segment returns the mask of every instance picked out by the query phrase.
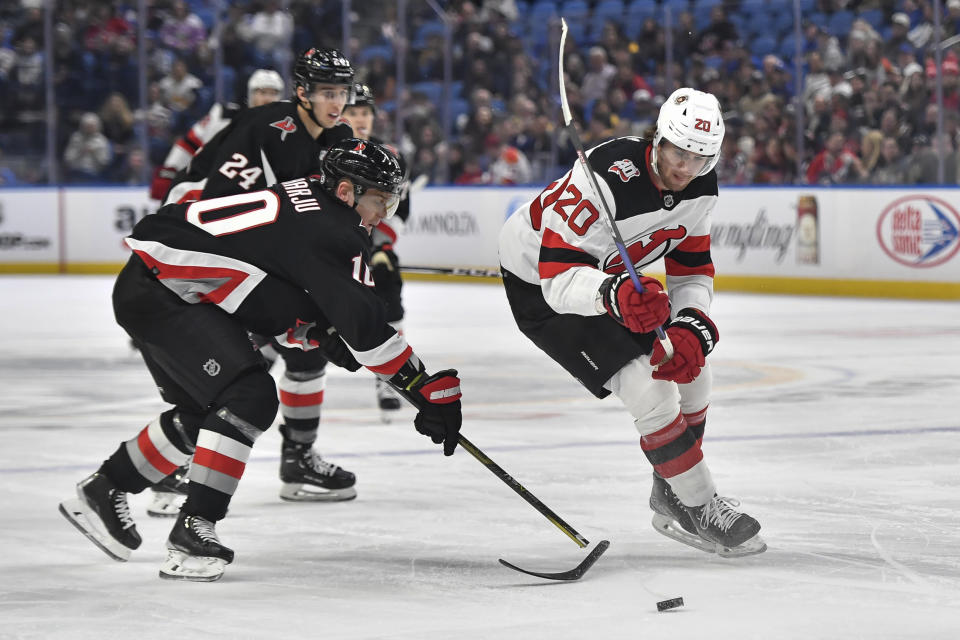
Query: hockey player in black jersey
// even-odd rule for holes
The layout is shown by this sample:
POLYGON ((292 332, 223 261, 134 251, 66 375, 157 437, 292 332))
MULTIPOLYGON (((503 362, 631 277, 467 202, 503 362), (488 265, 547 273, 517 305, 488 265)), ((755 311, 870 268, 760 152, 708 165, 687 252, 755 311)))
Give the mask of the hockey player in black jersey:
MULTIPOLYGON (((377 292, 387 305, 388 321, 401 335, 404 316, 401 293, 403 285, 398 258, 393 248, 410 214, 409 188, 401 196, 396 214, 387 222, 381 222, 370 235, 372 249, 371 266, 377 292)), ((355 84, 353 102, 344 108, 342 120, 349 124, 357 138, 383 143, 372 134, 377 113, 375 99, 369 87, 363 84, 355 84)), ((401 408, 401 401, 391 387, 379 378, 375 378, 376 394, 383 421, 390 422, 392 413, 401 408)), ((402 154, 393 149, 402 160, 402 154)))
POLYGON ((258 69, 252 73, 247 83, 247 99, 246 106, 231 102, 214 104, 206 115, 200 120, 192 125, 188 132, 176 140, 167 155, 162 165, 155 170, 150 189, 150 199, 163 201, 177 173, 186 168, 199 150, 224 128, 243 110, 271 103, 283 98, 284 81, 276 71, 268 69, 258 69))
POLYGON ((167 541, 168 556, 159 573, 162 578, 208 581, 219 579, 235 554, 219 541, 214 525, 224 517, 257 437, 272 424, 277 408, 276 387, 247 331, 277 334, 283 342, 308 351, 319 347, 345 366, 365 367, 387 380, 418 409, 414 427, 453 455, 461 423, 459 378, 455 369, 429 374, 403 337, 391 328, 370 277, 368 233, 395 208, 405 179, 398 159, 384 146, 352 138, 334 145, 322 162, 322 176, 288 180, 268 189, 166 207, 139 222, 126 242, 134 252, 115 283, 113 302, 117 322, 135 339, 164 400, 174 405, 117 448, 95 473, 77 484, 77 497, 60 504, 63 515, 112 558, 123 561, 141 544, 125 495, 142 491, 193 456, 187 498, 167 541))
POLYGON ((714 270, 710 255, 710 216, 718 197, 716 166, 724 134, 724 122, 715 96, 685 87, 674 92, 661 107, 655 129, 646 139, 625 137, 600 144, 587 152, 588 163, 602 192, 598 194, 580 163, 511 215, 501 233, 499 246, 505 292, 520 330, 599 398, 615 393, 632 414, 645 454, 655 470, 650 502, 657 531, 703 550, 733 556, 762 552, 767 547, 757 534, 761 526, 754 518, 735 509, 736 504, 718 496, 701 448, 712 382, 707 357, 720 337, 710 317, 714 270), (657 279, 641 276, 642 292, 637 289, 626 271, 602 207, 609 206, 637 272, 663 257, 669 296, 657 279), (662 325, 676 352, 664 363, 665 350, 653 332, 662 325))
MULTIPOLYGON (((310 48, 301 54, 294 66, 294 100, 276 102, 241 112, 197 153, 186 170, 178 174, 165 202, 188 202, 201 198, 247 193, 270 186, 278 182, 306 175, 313 169, 317 158, 331 145, 353 135, 349 125, 339 122, 345 105, 352 98, 354 72, 348 60, 335 49, 310 48)), ((285 367, 279 383, 282 444, 279 474, 281 482, 280 498, 289 501, 336 501, 353 499, 356 495, 354 474, 322 458, 315 448, 326 379, 325 372, 326 361, 319 351, 302 352, 283 348, 268 337, 255 335, 267 360, 282 356, 285 367)), ((173 475, 159 484, 148 512, 152 515, 174 515, 183 486, 173 475)))
POLYGON ((240 113, 197 153, 187 169, 177 175, 163 203, 187 202, 199 199, 259 190, 283 180, 306 175, 312 170, 317 154, 336 142, 352 136, 350 126, 339 122, 344 106, 352 99, 354 71, 347 59, 335 49, 311 48, 299 56, 294 67, 295 91, 292 101, 279 101, 240 113))

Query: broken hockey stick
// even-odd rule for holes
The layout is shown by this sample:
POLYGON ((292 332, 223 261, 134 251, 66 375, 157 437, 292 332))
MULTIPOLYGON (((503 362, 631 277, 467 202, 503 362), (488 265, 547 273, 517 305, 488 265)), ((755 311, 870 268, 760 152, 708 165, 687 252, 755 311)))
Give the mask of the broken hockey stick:
MULTIPOLYGON (((458 443, 474 457, 571 539, 581 548, 588 546, 590 542, 537 498, 464 436, 460 433, 458 443)), ((603 540, 591 551, 577 567, 566 572, 551 573, 528 571, 499 558, 500 563, 519 572, 547 579, 558 580, 577 580, 587 571, 606 550, 610 544, 608 540, 603 540)))
MULTIPOLYGON (((580 163, 595 195, 598 200, 612 230, 614 241, 623 263, 637 291, 643 294, 644 288, 635 269, 617 225, 598 183, 596 177, 587 160, 584 148, 572 119, 565 88, 564 69, 563 61, 565 45, 568 29, 565 19, 561 18, 561 35, 559 49, 559 90, 565 128, 575 149, 580 163)), ((656 334, 665 352, 664 358, 658 365, 669 361, 674 356, 674 348, 662 326, 656 328, 656 334)))

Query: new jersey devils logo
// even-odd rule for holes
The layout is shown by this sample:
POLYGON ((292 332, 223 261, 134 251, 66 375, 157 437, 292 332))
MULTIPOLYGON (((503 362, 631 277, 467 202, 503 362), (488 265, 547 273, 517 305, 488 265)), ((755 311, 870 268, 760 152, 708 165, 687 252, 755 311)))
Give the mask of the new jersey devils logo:
MULTIPOLYGON (((635 266, 641 268, 664 256, 686 237, 688 231, 681 225, 675 228, 664 228, 658 229, 649 234, 635 240, 627 246, 628 255, 635 266)), ((608 273, 619 273, 625 270, 619 252, 615 252, 606 259, 603 270, 608 273)))
POLYGON ((288 116, 283 120, 271 123, 269 126, 276 128, 282 131, 281 136, 281 141, 284 141, 287 135, 296 131, 297 127, 291 116, 288 116))
POLYGON ((628 159, 623 159, 614 162, 608 169, 608 172, 614 173, 618 175, 622 182, 627 182, 631 179, 641 175, 640 171, 632 161, 628 159))

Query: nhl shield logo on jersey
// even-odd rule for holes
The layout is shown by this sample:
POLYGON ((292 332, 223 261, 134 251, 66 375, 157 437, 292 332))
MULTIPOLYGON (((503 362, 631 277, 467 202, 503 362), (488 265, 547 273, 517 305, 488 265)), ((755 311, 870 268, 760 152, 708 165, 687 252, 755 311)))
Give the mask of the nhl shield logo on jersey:
POLYGON ((294 132, 297 130, 297 126, 291 116, 288 116, 284 119, 270 124, 269 126, 282 130, 281 141, 285 141, 285 137, 289 134, 294 132))
POLYGON ((214 359, 210 357, 203 366, 204 371, 210 376, 213 377, 217 376, 221 370, 221 365, 214 359))
POLYGON ((608 171, 617 174, 620 178, 622 182, 627 182, 632 178, 640 176, 641 172, 631 160, 627 159, 616 160, 608 169, 608 171))

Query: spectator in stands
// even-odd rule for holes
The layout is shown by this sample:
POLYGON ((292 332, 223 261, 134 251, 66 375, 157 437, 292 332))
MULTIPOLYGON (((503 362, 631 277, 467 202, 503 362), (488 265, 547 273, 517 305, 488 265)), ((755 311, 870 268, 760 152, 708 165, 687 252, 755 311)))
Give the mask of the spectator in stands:
POLYGON ((753 181, 757 184, 791 184, 795 177, 796 162, 795 153, 791 144, 775 136, 767 139, 755 153, 753 159, 754 170, 753 175, 753 181), (785 153, 785 146, 790 151, 785 153))
POLYGON ((126 155, 117 175, 113 178, 118 183, 130 186, 146 184, 145 165, 145 157, 141 149, 133 149, 126 155))
POLYGON ((899 145, 894 137, 887 136, 882 138, 879 158, 868 179, 870 183, 886 185, 903 184, 907 182, 907 166, 899 145))
POLYGON ((932 138, 933 144, 918 144, 908 163, 908 169, 907 182, 913 184, 958 184, 958 158, 954 148, 953 137, 947 133, 932 138), (940 154, 943 154, 943 183, 939 177, 940 154))
POLYGON ((253 64, 257 67, 264 68, 284 69, 288 63, 293 32, 293 21, 290 14, 282 10, 278 0, 266 0, 261 10, 254 14, 250 20, 244 24, 240 33, 245 40, 252 45, 253 64))
POLYGON ((906 44, 912 46, 907 37, 911 24, 910 18, 906 13, 900 12, 895 12, 891 19, 890 34, 882 48, 883 55, 889 60, 896 60, 902 45, 906 44))
POLYGON ((153 82, 148 85, 147 98, 147 107, 145 113, 139 114, 139 118, 145 122, 147 131, 150 164, 154 166, 162 166, 171 144, 171 139, 174 135, 173 128, 174 113, 164 103, 159 83, 153 82))
POLYGON ((705 29, 698 34, 697 50, 704 55, 719 55, 723 49, 725 44, 738 41, 739 37, 736 27, 727 17, 725 8, 720 4, 715 4, 710 10, 710 22, 705 29))
POLYGON ((0 149, 0 187, 11 186, 17 185, 19 182, 14 171, 4 162, 2 149, 0 149))
POLYGON ((854 183, 867 177, 861 161, 858 157, 845 148, 846 141, 843 133, 834 131, 830 134, 822 151, 815 156, 808 167, 806 176, 808 184, 832 185, 854 183))
POLYGON ((587 100, 596 99, 606 95, 608 88, 617 72, 616 67, 609 62, 607 53, 601 46, 595 46, 590 48, 587 59, 587 70, 580 85, 581 92, 587 100))
POLYGON ((68 144, 64 153, 64 164, 67 170, 68 179, 75 182, 88 182, 101 180, 105 177, 103 173, 110 163, 112 156, 111 142, 101 133, 101 125, 100 118, 94 113, 88 112, 83 114, 80 120, 79 129, 70 136, 68 144))
POLYGON ((122 155, 126 154, 130 146, 134 141, 134 126, 135 120, 134 115, 125 97, 119 93, 113 93, 106 100, 100 110, 99 115, 102 125, 103 134, 110 140, 116 155, 122 155))
POLYGON ((174 0, 172 7, 172 12, 165 20, 160 30, 160 39, 164 46, 173 51, 178 58, 189 58, 200 44, 206 37, 206 29, 202 21, 196 14, 191 12, 189 6, 185 0, 174 0))
POLYGON ((175 116, 189 109, 193 104, 196 98, 196 91, 202 87, 202 82, 195 76, 189 73, 186 62, 182 59, 176 59, 173 64, 170 73, 160 81, 158 86, 163 100, 167 107, 173 112, 175 116))
POLYGON ((489 173, 489 183, 501 185, 522 184, 528 184, 532 182, 532 171, 529 161, 523 152, 515 147, 505 144, 501 147, 496 159, 491 165, 489 173))

